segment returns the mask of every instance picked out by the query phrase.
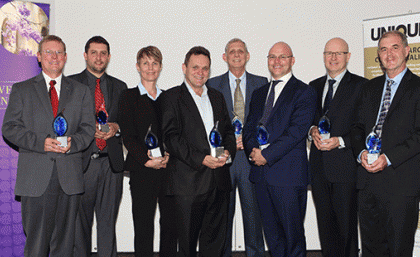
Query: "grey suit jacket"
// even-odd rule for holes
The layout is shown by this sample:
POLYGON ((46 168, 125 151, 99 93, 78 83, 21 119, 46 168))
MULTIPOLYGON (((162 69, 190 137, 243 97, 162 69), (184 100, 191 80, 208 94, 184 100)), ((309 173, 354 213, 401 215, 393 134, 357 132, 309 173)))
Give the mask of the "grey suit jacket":
POLYGON ((65 135, 71 137, 71 145, 70 152, 66 154, 61 154, 44 151, 44 143, 46 138, 54 135, 52 124, 54 118, 45 80, 42 73, 30 79, 13 85, 3 122, 2 131, 4 137, 19 148, 19 154, 15 194, 21 196, 39 197, 44 193, 49 183, 55 161, 61 187, 66 194, 70 195, 84 192, 82 164, 82 151, 87 148, 92 141, 95 131, 95 125, 93 105, 91 94, 86 86, 62 75, 58 112, 62 112, 68 123, 68 130, 65 135))
MULTIPOLYGON (((233 118, 233 107, 232 94, 229 82, 229 71, 219 76, 209 79, 206 85, 215 89, 221 92, 225 99, 227 107, 230 117, 231 122, 233 118)), ((268 83, 267 78, 251 74, 246 71, 246 82, 245 105, 245 120, 242 122, 245 122, 249 112, 249 106, 251 98, 253 91, 268 83)), ((232 171, 245 171, 249 172, 250 168, 250 165, 244 151, 237 151, 235 159, 230 169, 232 171)))

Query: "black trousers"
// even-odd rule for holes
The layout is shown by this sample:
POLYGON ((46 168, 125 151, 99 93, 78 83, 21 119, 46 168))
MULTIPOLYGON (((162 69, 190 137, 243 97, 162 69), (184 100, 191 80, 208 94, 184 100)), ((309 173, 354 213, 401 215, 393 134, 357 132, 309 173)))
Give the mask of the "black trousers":
POLYGON ((55 257, 60 257, 73 256, 73 250, 75 235, 75 229, 76 217, 80 201, 80 195, 68 195, 63 192, 58 179, 57 169, 55 165, 53 171, 48 187, 41 197, 34 197, 22 196, 21 201, 21 211, 23 228, 27 238, 25 243, 24 256, 44 257, 48 256, 55 257))
POLYGON ((165 173, 165 169, 160 170, 146 169, 130 173, 130 188, 132 199, 132 212, 134 228, 134 245, 136 257, 153 257, 154 222, 157 205, 159 202, 160 220, 160 244, 159 257, 172 257, 176 256, 177 250, 177 242, 176 227, 174 223, 174 206, 173 197, 166 196, 163 191, 162 186, 165 173))
POLYGON ((418 221, 419 213, 419 197, 415 196, 406 196, 393 194, 392 189, 380 180, 371 179, 367 186, 359 191, 359 216, 362 244, 362 253, 363 257, 374 257, 379 256, 384 257, 388 256, 411 257, 413 253, 414 239, 418 221))
POLYGON ((174 195, 175 203, 176 217, 179 239, 179 253, 178 257, 196 257, 197 239, 199 242, 199 246, 200 256, 205 257, 211 257, 222 256, 226 246, 226 237, 228 210, 230 198, 230 191, 221 191, 216 188, 206 194, 200 195, 186 196, 174 195))
POLYGON ((358 242, 357 219, 357 194, 356 183, 331 183, 326 179, 324 174, 314 174, 312 186, 312 193, 316 209, 319 235, 323 257, 334 257, 338 256, 347 257, 358 257, 358 242))

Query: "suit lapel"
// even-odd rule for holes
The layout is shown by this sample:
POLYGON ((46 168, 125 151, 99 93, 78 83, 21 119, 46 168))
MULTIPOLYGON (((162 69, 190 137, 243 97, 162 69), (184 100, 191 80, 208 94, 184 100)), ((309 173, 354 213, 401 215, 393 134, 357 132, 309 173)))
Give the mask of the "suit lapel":
POLYGON ((187 87, 184 82, 181 86, 181 96, 180 98, 185 110, 187 110, 190 114, 189 116, 193 118, 194 119, 196 124, 200 124, 198 128, 202 131, 202 134, 207 135, 206 130, 200 114, 196 104, 190 93, 187 88, 187 87))
MULTIPOLYGON (((69 100, 73 90, 73 88, 67 78, 63 75, 62 77, 60 95, 59 102, 58 113, 62 112, 67 104, 69 100)), ((65 116, 64 112, 63 115, 65 116)))
POLYGON ((111 111, 111 106, 113 102, 113 90, 114 92, 113 82, 107 74, 106 73, 103 75, 107 76, 104 78, 106 79, 107 91, 108 99, 105 99, 105 105, 108 113, 112 112, 111 111))
POLYGON ((341 80, 330 104, 329 111, 330 109, 329 113, 333 113, 331 115, 340 110, 340 104, 342 100, 346 101, 346 98, 350 95, 352 95, 347 91, 351 90, 351 87, 350 83, 351 77, 350 73, 347 70, 346 72, 342 79, 341 80))
MULTIPOLYGON (((232 94, 230 86, 229 75, 229 71, 222 76, 220 83, 220 88, 223 95, 226 96, 225 99, 228 110, 233 110, 232 94)), ((233 118, 233 114, 234 113, 230 112, 229 115, 232 119, 233 118)))
POLYGON ((251 100, 252 94, 254 90, 256 87, 255 82, 252 76, 247 72, 246 73, 246 83, 245 108, 245 120, 246 120, 249 113, 249 107, 251 100))
MULTIPOLYGON (((322 101, 323 93, 325 85, 327 78, 327 76, 324 76, 318 84, 314 85, 316 90, 317 96, 317 113, 316 117, 319 119, 323 116, 322 105, 323 104, 322 101)), ((318 122, 316 119, 315 122, 318 122)))
POLYGON ((277 110, 283 103, 283 101, 284 101, 290 97, 293 93, 294 85, 296 81, 294 80, 296 80, 294 76, 292 76, 284 87, 279 96, 272 110, 268 119, 269 122, 271 120, 273 115, 277 110))
POLYGON ((36 83, 34 86, 36 92, 41 100, 42 105, 49 116, 53 117, 53 114, 51 102, 49 97, 46 82, 41 72, 35 79, 36 83))
POLYGON ((404 94, 407 90, 407 89, 410 85, 409 81, 411 80, 411 75, 412 75, 411 71, 407 69, 406 73, 403 77, 394 96, 388 111, 387 117, 392 114, 393 110, 395 110, 396 106, 400 103, 404 95, 404 94))

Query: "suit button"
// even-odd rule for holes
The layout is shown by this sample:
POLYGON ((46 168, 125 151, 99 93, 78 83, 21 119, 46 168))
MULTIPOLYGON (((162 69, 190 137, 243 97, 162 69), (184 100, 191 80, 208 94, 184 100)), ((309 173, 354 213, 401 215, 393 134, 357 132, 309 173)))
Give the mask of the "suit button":
POLYGON ((51 157, 50 160, 53 161, 54 161, 54 158, 51 157))

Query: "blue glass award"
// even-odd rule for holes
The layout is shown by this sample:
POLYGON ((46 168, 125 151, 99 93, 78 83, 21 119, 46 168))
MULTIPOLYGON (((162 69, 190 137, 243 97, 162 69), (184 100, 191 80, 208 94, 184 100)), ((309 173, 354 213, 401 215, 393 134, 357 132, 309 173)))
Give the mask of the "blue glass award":
POLYGON ((234 132, 236 139, 240 137, 242 134, 243 126, 243 122, 238 115, 234 112, 231 112, 234 114, 234 118, 232 120, 232 124, 234 128, 234 132))
POLYGON ((68 123, 63 114, 64 108, 63 111, 59 113, 53 121, 53 130, 56 136, 54 137, 61 143, 60 146, 63 147, 67 147, 67 136, 64 136, 68 129, 68 123))
POLYGON ((217 157, 219 157, 224 154, 224 148, 222 145, 222 137, 218 129, 218 127, 219 121, 217 121, 210 133, 209 138, 209 139, 211 146, 211 156, 219 158, 217 157))
POLYGON ((269 137, 269 133, 268 131, 262 123, 260 123, 257 127, 257 140, 259 144, 259 148, 260 150, 264 150, 266 148, 271 144, 268 143, 269 137))
POLYGON ((108 118, 108 114, 106 113, 107 112, 102 110, 98 112, 96 116, 96 121, 98 122, 99 126, 98 126, 100 131, 105 132, 105 133, 109 132, 110 128, 109 129, 109 124, 107 124, 108 118))
POLYGON ((152 158, 153 157, 162 157, 162 156, 159 145, 158 144, 158 139, 156 135, 151 131, 152 123, 149 127, 144 140, 145 140, 146 147, 150 150, 152 158))
POLYGON ((368 152, 367 156, 367 160, 368 164, 371 164, 377 160, 380 154, 381 148, 381 138, 373 131, 375 131, 375 127, 372 132, 367 136, 366 141, 366 148, 368 152))
POLYGON ((319 121, 318 125, 318 129, 321 136, 322 140, 329 139, 330 137, 331 125, 330 121, 326 115, 324 115, 324 117, 323 115, 319 121))

